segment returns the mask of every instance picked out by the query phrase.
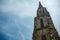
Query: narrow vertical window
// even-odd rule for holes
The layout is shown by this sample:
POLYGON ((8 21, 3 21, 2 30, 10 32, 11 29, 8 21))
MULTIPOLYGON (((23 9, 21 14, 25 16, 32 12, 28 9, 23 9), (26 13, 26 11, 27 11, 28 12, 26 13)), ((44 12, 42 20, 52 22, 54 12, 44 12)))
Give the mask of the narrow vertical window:
POLYGON ((44 26, 43 21, 44 20, 40 19, 41 26, 43 29, 44 26))

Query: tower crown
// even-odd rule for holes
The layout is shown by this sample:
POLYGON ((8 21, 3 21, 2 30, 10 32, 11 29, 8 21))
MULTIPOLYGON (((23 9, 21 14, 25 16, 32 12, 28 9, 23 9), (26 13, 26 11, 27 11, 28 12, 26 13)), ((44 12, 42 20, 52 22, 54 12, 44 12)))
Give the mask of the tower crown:
POLYGON ((38 18, 46 16, 50 16, 48 11, 47 10, 44 6, 42 6, 41 2, 39 2, 39 6, 37 12, 37 16, 38 18))

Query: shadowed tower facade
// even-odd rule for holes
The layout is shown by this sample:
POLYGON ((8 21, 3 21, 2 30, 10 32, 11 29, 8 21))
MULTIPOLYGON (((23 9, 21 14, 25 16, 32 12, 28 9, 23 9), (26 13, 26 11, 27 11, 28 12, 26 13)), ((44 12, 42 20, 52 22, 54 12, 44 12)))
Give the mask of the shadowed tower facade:
POLYGON ((34 28, 32 40, 58 40, 57 36, 58 38, 58 34, 55 28, 51 18, 49 13, 46 9, 46 8, 42 6, 40 2, 39 1, 39 6, 37 11, 37 15, 34 19, 34 28))

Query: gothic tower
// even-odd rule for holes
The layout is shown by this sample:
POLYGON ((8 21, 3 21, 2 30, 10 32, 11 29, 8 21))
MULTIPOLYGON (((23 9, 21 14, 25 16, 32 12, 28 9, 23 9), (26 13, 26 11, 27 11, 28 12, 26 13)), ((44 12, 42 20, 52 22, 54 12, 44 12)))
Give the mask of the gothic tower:
POLYGON ((39 6, 37 11, 37 15, 34 19, 34 30, 32 40, 58 40, 57 36, 58 38, 58 34, 55 28, 51 18, 49 13, 46 9, 46 8, 42 6, 40 2, 39 1, 39 6))

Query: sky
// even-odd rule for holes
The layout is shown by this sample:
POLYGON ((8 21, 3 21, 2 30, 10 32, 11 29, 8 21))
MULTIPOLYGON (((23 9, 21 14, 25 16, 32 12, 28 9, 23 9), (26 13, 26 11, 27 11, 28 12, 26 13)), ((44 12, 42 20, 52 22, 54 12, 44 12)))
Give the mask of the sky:
POLYGON ((1 29, 0 34, 0 39, 3 40, 32 40, 32 35, 34 27, 34 18, 36 15, 39 3, 39 1, 40 1, 43 6, 46 7, 50 14, 56 29, 57 29, 57 30, 60 36, 60 30, 59 32, 60 28, 59 25, 60 27, 60 18, 59 20, 60 14, 60 0, 4 0, 0 0, 0 10, 1 8, 0 13, 0 31, 1 29))

